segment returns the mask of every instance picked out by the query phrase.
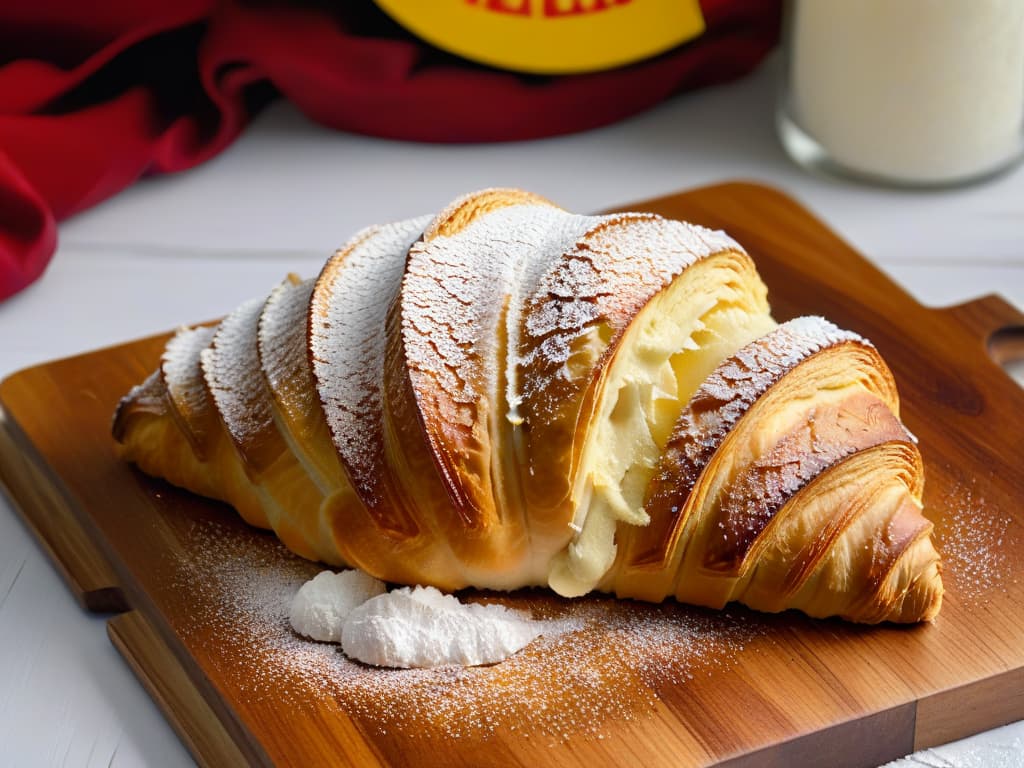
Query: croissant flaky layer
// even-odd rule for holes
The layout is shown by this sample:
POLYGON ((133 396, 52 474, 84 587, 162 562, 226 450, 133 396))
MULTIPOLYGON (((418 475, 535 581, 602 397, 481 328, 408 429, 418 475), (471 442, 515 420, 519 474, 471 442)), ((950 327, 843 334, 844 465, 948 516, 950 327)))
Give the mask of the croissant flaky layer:
POLYGON ((899 421, 897 391, 889 369, 870 343, 815 316, 776 324, 752 259, 722 233, 644 213, 575 216, 532 194, 515 190, 486 190, 458 199, 438 215, 364 229, 330 258, 316 279, 287 278, 265 298, 244 303, 215 327, 182 328, 167 345, 158 370, 124 397, 114 417, 114 433, 122 455, 148 473, 234 506, 248 523, 272 529, 290 549, 307 558, 354 566, 393 583, 504 589, 542 585, 572 597, 597 589, 656 602, 668 597, 717 608, 733 600, 766 612, 789 609, 865 622, 932 619, 942 602, 941 566, 921 506, 923 467, 915 441, 899 421))

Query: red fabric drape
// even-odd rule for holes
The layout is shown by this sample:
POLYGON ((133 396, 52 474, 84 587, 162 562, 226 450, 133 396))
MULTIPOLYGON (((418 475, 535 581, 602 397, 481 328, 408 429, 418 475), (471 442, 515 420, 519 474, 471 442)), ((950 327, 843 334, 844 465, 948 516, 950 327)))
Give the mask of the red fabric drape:
POLYGON ((613 122, 650 106, 676 92, 730 79, 749 71, 777 41, 780 0, 702 0, 708 30, 700 38, 652 60, 609 72, 551 78, 527 77, 476 66, 433 49, 402 32, 368 0, 306 7, 202 0, 97 0, 87 3, 64 0, 13 1, 0 4, 0 300, 38 279, 56 247, 56 222, 120 191, 145 173, 183 170, 202 162, 227 147, 265 100, 279 93, 314 120, 333 128, 401 139, 447 142, 518 140, 577 131, 613 122))

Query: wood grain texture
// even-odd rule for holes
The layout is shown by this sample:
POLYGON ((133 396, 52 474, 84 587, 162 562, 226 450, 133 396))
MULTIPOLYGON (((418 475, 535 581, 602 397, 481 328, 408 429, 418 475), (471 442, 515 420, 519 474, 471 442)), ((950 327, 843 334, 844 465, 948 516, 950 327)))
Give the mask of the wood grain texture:
MULTIPOLYGON (((919 436, 927 472, 925 504, 946 557, 947 600, 935 623, 912 628, 851 626, 838 621, 816 621, 791 613, 763 617, 738 609, 731 616, 758 629, 726 660, 697 658, 691 679, 653 682, 623 672, 604 681, 606 698, 637 702, 602 721, 600 739, 585 727, 552 736, 528 713, 482 734, 454 740, 425 714, 417 727, 384 726, 371 707, 353 707, 336 689, 311 690, 295 672, 269 667, 220 621, 227 597, 201 587, 216 582, 232 552, 275 552, 266 535, 247 528, 230 510, 145 477, 115 460, 108 430, 116 400, 155 366, 166 337, 147 339, 29 369, 0 383, 0 403, 7 413, 8 447, 16 431, 21 450, 0 451, 7 477, 25 456, 35 468, 32 480, 10 488, 20 508, 66 569, 65 548, 52 545, 59 526, 37 524, 47 505, 24 500, 59 483, 94 558, 108 565, 145 632, 112 631, 150 686, 180 667, 175 688, 191 685, 203 704, 189 704, 189 695, 155 694, 174 723, 190 722, 188 742, 201 760, 210 760, 197 740, 217 743, 223 732, 249 762, 285 765, 348 763, 364 765, 610 765, 872 765, 918 748, 1024 717, 1021 676, 1024 665, 1024 475, 1024 393, 991 357, 1012 358, 1024 352, 1024 315, 994 296, 939 311, 922 307, 793 200, 769 188, 731 183, 627 206, 725 229, 750 251, 767 283, 777 319, 819 313, 872 339, 893 368, 902 396, 904 421, 919 436), (215 530, 221 561, 195 554, 208 546, 215 530), (255 695, 253 681, 268 681, 279 695, 255 695), (950 703, 969 700, 970 713, 952 716, 950 703), (212 733, 195 735, 206 720, 212 733)), ((516 598, 520 605, 548 606, 553 598, 529 594, 516 598)), ((594 653, 616 654, 614 641, 596 638, 594 653)), ((671 607, 673 614, 708 617, 707 612, 671 607)))

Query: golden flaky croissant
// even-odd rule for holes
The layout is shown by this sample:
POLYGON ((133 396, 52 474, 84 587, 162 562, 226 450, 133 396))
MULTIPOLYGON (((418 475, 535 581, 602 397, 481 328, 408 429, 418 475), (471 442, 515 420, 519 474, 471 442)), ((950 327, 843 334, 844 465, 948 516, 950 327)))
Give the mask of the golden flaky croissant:
POLYGON ((546 584, 567 597, 598 590, 656 602, 670 597, 715 608, 735 600, 762 611, 796 610, 864 622, 928 620, 938 612, 942 594, 940 565, 921 506, 923 467, 915 441, 898 420, 898 399, 892 375, 872 345, 818 317, 777 324, 771 317, 764 287, 748 254, 725 234, 648 214, 574 216, 536 196, 515 190, 488 190, 460 198, 440 214, 363 230, 329 260, 316 280, 285 279, 266 299, 241 305, 216 327, 181 329, 167 345, 158 370, 121 400, 113 430, 124 458, 177 485, 229 503, 252 525, 271 528, 290 549, 307 558, 355 566, 390 582, 504 589, 546 584))

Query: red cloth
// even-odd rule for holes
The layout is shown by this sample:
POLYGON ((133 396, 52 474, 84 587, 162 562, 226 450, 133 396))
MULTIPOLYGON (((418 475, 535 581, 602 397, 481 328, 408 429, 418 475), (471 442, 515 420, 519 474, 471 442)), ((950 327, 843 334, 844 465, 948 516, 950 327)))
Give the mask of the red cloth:
POLYGON ((218 153, 240 133, 253 113, 275 93, 281 93, 311 118, 333 128, 401 139, 447 142, 518 140, 576 131, 610 123, 651 106, 674 92, 734 78, 752 69, 778 38, 779 0, 701 0, 708 31, 699 39, 646 62, 608 72, 551 78, 521 76, 467 63, 409 37, 367 0, 347 0, 336 8, 194 0, 9 0, 0 5, 0 300, 38 279, 56 247, 56 222, 115 194, 145 173, 186 170, 218 153))

